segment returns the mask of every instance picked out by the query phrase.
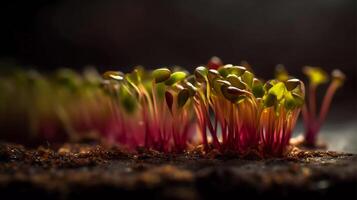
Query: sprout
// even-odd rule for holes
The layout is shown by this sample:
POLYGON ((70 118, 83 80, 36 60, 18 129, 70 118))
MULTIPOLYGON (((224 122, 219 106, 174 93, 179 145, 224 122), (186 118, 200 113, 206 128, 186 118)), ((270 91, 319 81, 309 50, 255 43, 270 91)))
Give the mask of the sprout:
POLYGON ((156 83, 159 83, 165 81, 170 78, 171 72, 169 69, 165 68, 159 68, 161 69, 157 69, 152 72, 153 77, 156 83))
MULTIPOLYGON (((339 70, 334 70, 331 74, 331 79, 330 84, 322 101, 320 111, 317 115, 317 106, 316 95, 317 87, 320 85, 328 82, 329 78, 326 72, 320 68, 316 67, 307 66, 303 68, 303 71, 309 79, 308 92, 308 101, 304 105, 304 98, 302 93, 306 90, 300 80, 292 78, 292 79, 285 80, 285 84, 288 91, 287 98, 285 105, 288 108, 294 108, 303 105, 302 112, 304 120, 304 126, 305 130, 304 137, 304 143, 306 146, 315 147, 316 145, 317 137, 322 125, 324 122, 328 112, 334 94, 338 88, 342 86, 345 79, 345 75, 339 70)), ((276 75, 279 76, 281 69, 277 69, 276 75)), ((288 76, 287 72, 284 68, 284 76, 288 76)))
POLYGON ((215 79, 220 77, 220 75, 218 71, 214 69, 210 69, 209 71, 208 69, 208 75, 207 76, 209 81, 211 82, 215 79))
POLYGON ((296 87, 298 88, 294 92, 300 96, 296 96, 286 88, 290 87, 290 83, 277 81, 269 81, 268 83, 266 95, 263 97, 264 103, 265 108, 264 108, 260 117, 260 134, 262 141, 263 154, 274 155, 282 155, 286 152, 286 147, 289 143, 291 137, 292 131, 295 125, 301 109, 304 96, 303 83, 300 81, 296 87))
POLYGON ((242 81, 250 87, 252 87, 252 83, 253 83, 254 76, 251 72, 247 71, 245 71, 242 75, 241 77, 242 81))
POLYGON ((208 69, 202 66, 198 67, 195 70, 194 74, 197 82, 205 82, 206 80, 206 78, 208 73, 208 69))
POLYGON ((218 72, 219 72, 221 76, 225 77, 230 74, 240 76, 246 71, 246 68, 241 66, 233 66, 232 64, 228 64, 223 66, 219 68, 218 67, 218 72))
POLYGON ((304 72, 306 76, 308 76, 311 85, 312 85, 316 86, 327 82, 328 81, 328 77, 327 73, 323 70, 321 68, 317 67, 315 67, 307 66, 303 68, 303 72, 304 72))
POLYGON ((305 144, 308 146, 315 146, 316 144, 317 136, 320 129, 325 120, 327 114, 333 97, 336 90, 344 83, 345 76, 342 72, 338 70, 334 70, 331 75, 332 75, 332 79, 324 97, 322 103, 319 115, 317 117, 316 110, 316 87, 320 84, 328 82, 328 75, 320 68, 307 67, 303 69, 305 73, 310 79, 309 86, 309 107, 304 105, 303 113, 305 128, 305 144))
POLYGON ((122 81, 124 78, 124 74, 122 72, 118 71, 108 71, 103 74, 103 78, 108 80, 112 79, 113 80, 122 81))
POLYGON ((172 73, 168 80, 165 81, 165 84, 168 85, 172 85, 176 83, 185 79, 187 75, 186 74, 185 72, 181 72, 180 71, 172 73))
POLYGON ((279 65, 276 66, 275 74, 275 78, 280 81, 284 81, 283 82, 288 80, 289 78, 288 72, 287 71, 284 66, 284 65, 279 64, 279 65))
POLYGON ((231 100, 229 101, 234 102, 238 101, 238 99, 242 97, 246 94, 249 93, 245 91, 240 89, 233 86, 229 86, 223 85, 221 88, 222 93, 226 99, 231 100))
POLYGON ((335 85, 336 83, 336 87, 340 87, 342 86, 344 82, 346 77, 345 76, 343 72, 337 69, 333 70, 331 74, 332 78, 332 80, 334 83, 335 85))

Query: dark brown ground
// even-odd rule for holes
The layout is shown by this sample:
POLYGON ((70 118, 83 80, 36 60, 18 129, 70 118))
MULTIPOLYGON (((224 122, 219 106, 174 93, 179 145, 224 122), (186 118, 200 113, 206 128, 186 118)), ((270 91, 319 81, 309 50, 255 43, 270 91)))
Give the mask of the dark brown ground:
POLYGON ((286 197, 290 199, 300 199, 308 197, 312 199, 343 198, 356 199, 357 183, 357 155, 331 152, 305 151, 294 149, 286 158, 256 159, 239 158, 233 155, 220 155, 214 152, 204 155, 198 151, 176 155, 166 155, 153 151, 141 150, 137 155, 129 154, 117 147, 105 147, 97 145, 68 144, 58 148, 40 148, 33 150, 26 150, 23 146, 7 144, 0 144, 0 197, 48 199, 53 199, 106 198, 124 199, 128 196, 132 199, 139 197, 146 199, 158 198, 173 199, 219 199, 228 195, 235 199, 244 197, 250 198, 279 199, 286 197))

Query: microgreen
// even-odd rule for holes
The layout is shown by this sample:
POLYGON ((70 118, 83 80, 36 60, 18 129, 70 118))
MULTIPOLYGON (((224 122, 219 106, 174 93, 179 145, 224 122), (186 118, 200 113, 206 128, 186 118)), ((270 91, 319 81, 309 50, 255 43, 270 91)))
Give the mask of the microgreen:
POLYGON ((324 83, 328 82, 328 76, 326 72, 319 68, 309 67, 305 67, 304 72, 309 78, 310 82, 309 83, 309 98, 308 105, 303 106, 303 113, 305 129, 305 144, 309 146, 315 146, 317 141, 318 132, 320 131, 321 127, 325 120, 333 97, 337 89, 342 86, 345 79, 345 75, 339 70, 333 70, 332 75, 331 73, 332 78, 322 102, 319 115, 317 115, 316 102, 316 94, 317 86, 324 83))
MULTIPOLYGON (((100 76, 95 70, 86 70, 81 74, 68 69, 63 69, 52 75, 43 75, 36 73, 20 73, 6 81, 0 81, 0 87, 7 93, 0 96, 2 102, 8 103, 18 95, 22 98, 16 105, 11 106, 10 111, 26 117, 31 131, 38 134, 50 141, 62 133, 67 133, 66 137, 73 141, 85 136, 94 135, 105 138, 107 142, 118 143, 134 150, 138 147, 150 148, 163 152, 183 152, 191 145, 203 144, 205 151, 215 149, 223 153, 228 151, 243 155, 257 153, 261 156, 283 156, 287 151, 292 131, 304 102, 305 94, 304 83, 285 74, 283 80, 275 79, 264 82, 255 76, 247 62, 242 66, 228 64, 224 65, 219 58, 214 58, 205 66, 200 66, 195 69, 192 75, 178 67, 147 70, 140 66, 127 73, 116 71, 107 71, 100 76), (16 89, 17 93, 10 89, 13 84, 16 89), (199 131, 195 133, 193 129, 196 125, 199 131)), ((330 92, 341 85, 344 78, 342 72, 334 71, 334 86, 330 92)), ((323 78, 319 77, 314 83, 320 83, 323 78)), ((1 107, 1 112, 7 112, 5 108, 1 107)), ((324 102, 329 105, 329 98, 324 102)), ((321 111, 325 113, 326 105, 321 111)))
POLYGON ((201 66, 196 69, 194 73, 196 78, 198 91, 194 97, 194 105, 203 143, 205 149, 209 149, 209 141, 212 141, 214 148, 223 151, 235 151, 244 154, 251 152, 252 150, 261 151, 261 155, 283 155, 285 152, 304 99, 304 87, 302 82, 295 79, 289 80, 286 83, 275 80, 268 81, 265 85, 250 72, 241 66, 225 65, 215 70, 206 68, 201 66), (212 120, 209 113, 213 113, 213 118, 212 120))
MULTIPOLYGON (((186 146, 189 140, 192 123, 192 112, 187 108, 191 105, 189 98, 191 94, 188 88, 185 87, 185 79, 187 75, 184 71, 172 71, 167 68, 160 68, 150 72, 140 68, 134 70, 130 73, 123 75, 124 79, 117 82, 117 87, 110 92, 115 94, 119 91, 119 97, 127 101, 118 101, 114 98, 112 102, 118 106, 121 117, 117 122, 122 127, 126 126, 126 131, 120 130, 113 134, 124 134, 126 139, 124 143, 134 148, 138 146, 142 146, 165 152, 173 151, 177 152, 181 152, 186 149, 186 146), (127 110, 128 103, 132 103, 134 109, 127 110), (122 91, 126 91, 124 94, 122 91)), ((102 77, 106 78, 108 73, 107 71, 102 77)))

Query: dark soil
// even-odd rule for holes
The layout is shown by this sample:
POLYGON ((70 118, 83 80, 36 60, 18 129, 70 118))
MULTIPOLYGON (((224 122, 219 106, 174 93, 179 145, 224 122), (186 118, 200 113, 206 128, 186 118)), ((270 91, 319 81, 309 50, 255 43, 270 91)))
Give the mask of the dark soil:
POLYGON ((14 199, 21 198, 52 199, 111 198, 122 199, 129 196, 131 200, 139 197, 147 199, 159 198, 168 199, 219 199, 223 197, 235 199, 248 198, 281 199, 287 197, 291 199, 300 199, 308 197, 310 199, 325 199, 342 198, 357 199, 357 155, 332 152, 292 150, 290 154, 283 158, 260 159, 256 158, 241 158, 232 154, 222 155, 216 152, 204 154, 198 149, 183 154, 167 155, 148 150, 139 149, 139 153, 133 154, 116 147, 80 144, 67 144, 59 148, 40 147, 32 150, 26 149, 20 145, 0 144, 0 197, 6 197, 14 199))

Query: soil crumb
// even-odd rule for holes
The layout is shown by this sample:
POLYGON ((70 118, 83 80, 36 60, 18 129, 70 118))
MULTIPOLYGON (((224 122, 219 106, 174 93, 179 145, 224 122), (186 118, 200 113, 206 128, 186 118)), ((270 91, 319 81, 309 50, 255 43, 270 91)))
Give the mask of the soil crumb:
POLYGON ((357 155, 327 151, 302 150, 295 148, 283 158, 273 158, 261 159, 254 157, 243 158, 230 155, 223 155, 212 152, 204 154, 197 150, 178 154, 164 154, 153 150, 139 149, 135 154, 123 148, 116 146, 89 144, 65 144, 56 148, 52 147, 39 147, 35 149, 27 149, 20 145, 4 143, 0 145, 0 197, 23 198, 34 197, 41 199, 114 198, 179 199, 216 199, 224 197, 247 198, 301 199, 306 197, 310 199, 334 199, 342 196, 357 199, 357 155))

